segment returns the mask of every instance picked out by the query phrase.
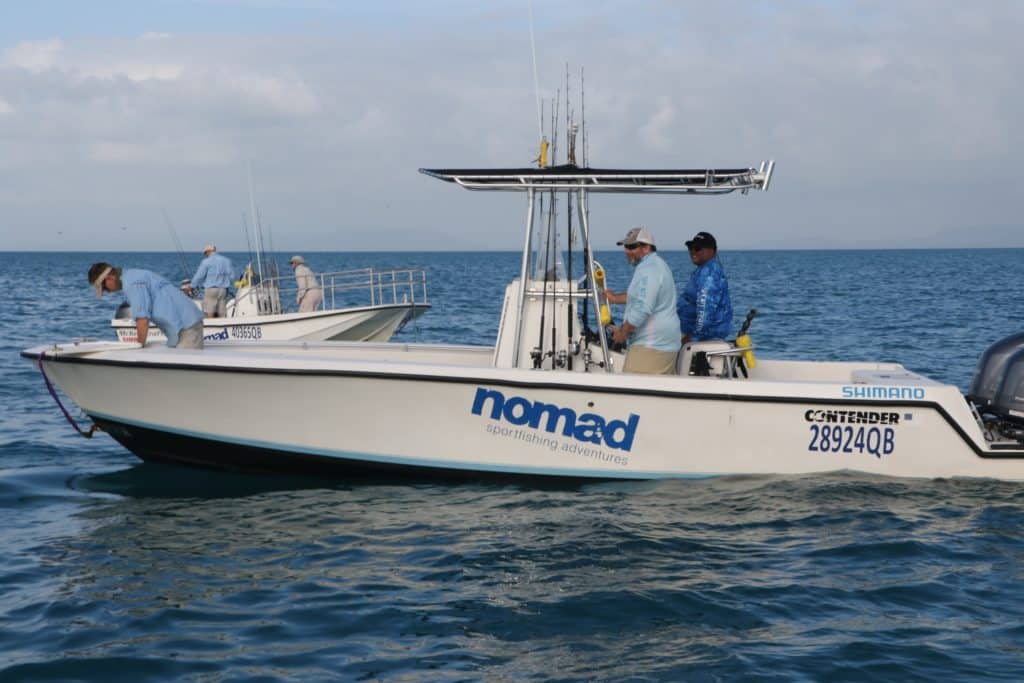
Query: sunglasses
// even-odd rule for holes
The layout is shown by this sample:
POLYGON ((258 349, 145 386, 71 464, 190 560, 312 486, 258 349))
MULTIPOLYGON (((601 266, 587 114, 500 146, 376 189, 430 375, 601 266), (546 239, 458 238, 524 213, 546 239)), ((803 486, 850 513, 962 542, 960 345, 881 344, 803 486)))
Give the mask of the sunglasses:
POLYGON ((634 250, 640 247, 642 243, 634 243, 632 244, 627 244, 623 245, 626 250, 634 250))

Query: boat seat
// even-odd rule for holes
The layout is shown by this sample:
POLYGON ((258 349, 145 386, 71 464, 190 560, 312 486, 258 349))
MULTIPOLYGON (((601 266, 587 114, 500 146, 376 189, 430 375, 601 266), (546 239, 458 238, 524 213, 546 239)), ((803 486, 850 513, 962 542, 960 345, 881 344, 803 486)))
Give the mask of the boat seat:
POLYGON ((742 353, 748 349, 737 348, 733 343, 722 340, 710 340, 708 341, 690 342, 683 345, 677 360, 677 373, 682 376, 707 376, 725 378, 743 378, 737 366, 742 353))

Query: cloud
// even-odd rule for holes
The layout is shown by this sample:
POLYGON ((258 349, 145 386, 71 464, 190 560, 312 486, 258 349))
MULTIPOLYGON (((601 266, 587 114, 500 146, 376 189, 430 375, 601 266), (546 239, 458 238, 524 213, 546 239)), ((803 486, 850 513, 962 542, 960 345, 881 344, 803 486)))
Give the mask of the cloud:
MULTIPOLYGON (((415 173, 420 166, 525 166, 537 153, 537 117, 526 12, 517 5, 455 5, 424 11, 406 5, 357 8, 331 3, 223 2, 217 12, 246 9, 237 19, 266 16, 256 30, 209 28, 201 17, 141 25, 130 35, 90 35, 17 42, 0 54, 0 112, 5 125, 0 167, 18 180, 1 190, 0 225, 61 219, 58 198, 74 204, 78 221, 101 220, 125 201, 125 186, 157 217, 167 194, 176 194, 207 224, 245 208, 243 167, 253 160, 262 200, 288 219, 301 248, 346 248, 346 225, 391 225, 397 235, 424 235, 422 242, 402 241, 408 249, 435 244, 418 226, 452 220, 480 247, 517 248, 520 216, 500 220, 507 228, 475 232, 505 200, 454 192, 415 173)), ((695 222, 729 232, 740 246, 772 245, 775 234, 798 235, 806 245, 946 244, 967 224, 985 239, 1006 240, 1008 218, 1017 214, 1011 192, 986 193, 1016 173, 1024 98, 1018 87, 1024 5, 915 2, 805 3, 762 5, 729 1, 707 4, 587 2, 534 9, 545 126, 550 123, 555 95, 564 94, 567 65, 577 118, 585 105, 588 161, 595 165, 623 167, 730 167, 777 159, 777 180, 768 194, 698 203, 684 200, 610 206, 594 222, 595 236, 612 238, 632 211, 650 225, 695 222), (585 104, 577 93, 581 66, 586 74, 585 104)))
POLYGON ((654 150, 670 146, 674 139, 672 131, 676 121, 676 108, 663 98, 656 110, 650 114, 648 120, 639 127, 639 137, 646 149, 654 150))
POLYGON ((5 51, 3 61, 11 66, 37 73, 52 68, 59 62, 63 48, 62 41, 55 39, 41 41, 34 41, 20 43, 5 51))
POLYGON ((182 140, 165 138, 140 143, 113 141, 96 141, 88 143, 84 148, 86 160, 102 165, 138 166, 144 165, 195 166, 222 166, 236 159, 236 150, 212 140, 195 139, 189 140, 182 144, 182 140))

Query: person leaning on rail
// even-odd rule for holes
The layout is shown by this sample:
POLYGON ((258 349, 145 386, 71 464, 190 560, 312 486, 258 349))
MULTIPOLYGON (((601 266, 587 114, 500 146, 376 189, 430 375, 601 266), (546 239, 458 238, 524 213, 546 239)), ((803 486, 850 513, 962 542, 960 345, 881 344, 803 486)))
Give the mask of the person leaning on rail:
POLYGON ((142 269, 122 269, 105 262, 96 262, 88 270, 88 281, 95 288, 97 299, 107 292, 123 291, 136 321, 137 341, 145 346, 151 321, 165 334, 168 347, 202 349, 203 345, 203 314, 189 298, 177 287, 158 274, 142 269))
POLYGON ((230 260, 217 252, 215 244, 207 244, 203 250, 204 258, 191 279, 190 285, 184 289, 186 295, 191 296, 193 287, 203 290, 203 299, 202 308, 206 317, 226 317, 226 305, 229 287, 232 281, 233 266, 230 260))
POLYGON ((653 235, 643 227, 632 228, 617 244, 623 246, 626 258, 635 270, 626 293, 616 293, 606 288, 603 295, 610 303, 626 305, 622 325, 613 329, 613 343, 629 342, 622 372, 649 374, 675 374, 677 357, 681 347, 676 309, 676 288, 670 268, 658 254, 653 235))

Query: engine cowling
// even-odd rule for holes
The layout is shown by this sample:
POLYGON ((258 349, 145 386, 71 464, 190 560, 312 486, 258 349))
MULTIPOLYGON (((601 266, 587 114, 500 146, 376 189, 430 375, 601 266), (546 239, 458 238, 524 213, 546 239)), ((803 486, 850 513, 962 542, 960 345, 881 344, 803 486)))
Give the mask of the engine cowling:
POLYGON ((992 408, 997 396, 1000 392, 1008 367, 1011 358, 1024 349, 1024 332, 1020 332, 1000 340, 989 347, 980 358, 967 397, 982 412, 988 412, 992 408))
POLYGON ((1009 357, 1006 362, 1002 380, 991 406, 991 412, 1007 421, 1020 425, 1024 425, 1024 348, 1009 357))

